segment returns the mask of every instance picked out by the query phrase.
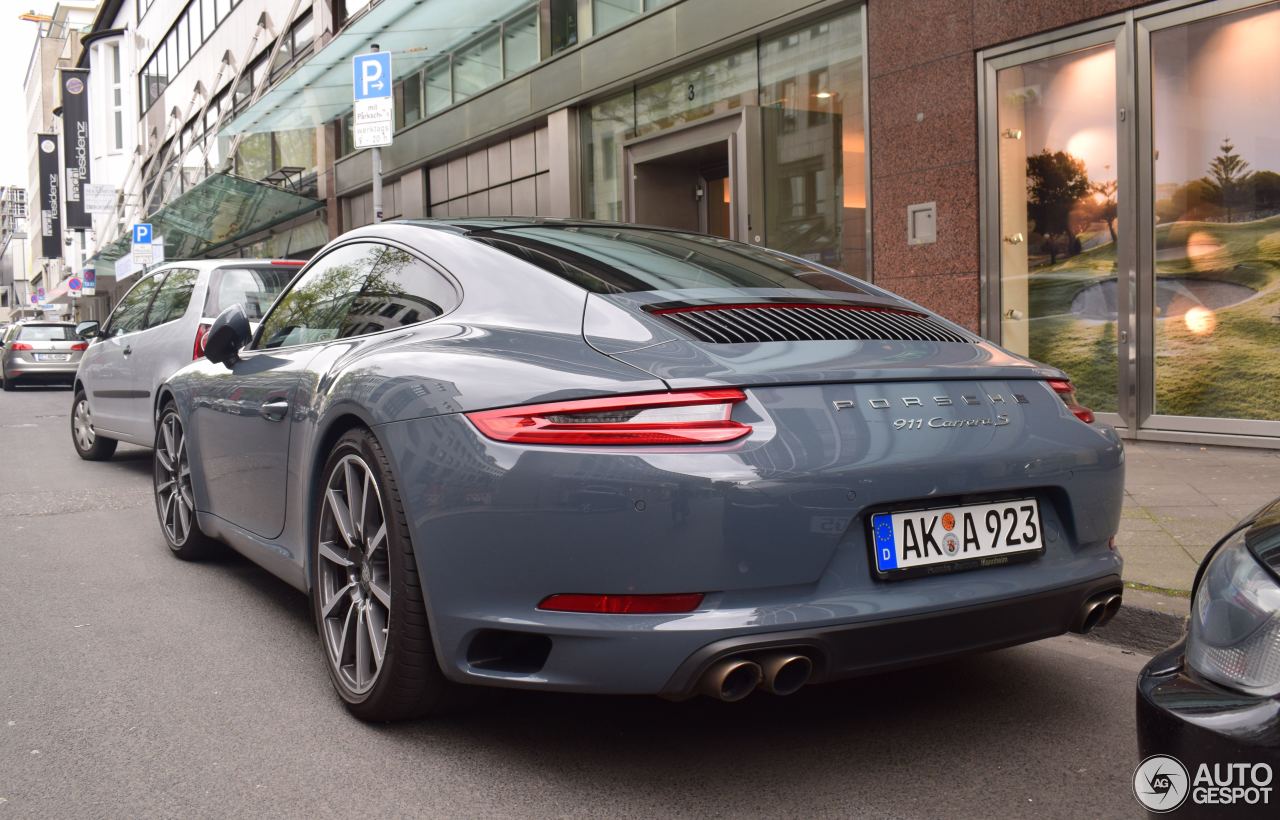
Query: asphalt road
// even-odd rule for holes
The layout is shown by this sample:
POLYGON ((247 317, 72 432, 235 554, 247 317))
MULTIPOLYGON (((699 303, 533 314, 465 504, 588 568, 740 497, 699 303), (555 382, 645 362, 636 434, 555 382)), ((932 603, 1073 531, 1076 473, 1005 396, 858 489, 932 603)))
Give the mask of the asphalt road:
POLYGON ((150 451, 122 446, 112 463, 81 463, 68 440, 70 391, 51 389, 0 394, 0 817, 448 816, 869 817, 1140 817, 1128 785, 1136 760, 1132 684, 1145 657, 1090 641, 1062 638, 928 668, 807 689, 789 699, 758 695, 738 704, 488 692, 468 711, 441 721, 370 727, 348 717, 331 690, 304 597, 234 554, 199 566, 170 558, 159 533, 150 491, 150 451))

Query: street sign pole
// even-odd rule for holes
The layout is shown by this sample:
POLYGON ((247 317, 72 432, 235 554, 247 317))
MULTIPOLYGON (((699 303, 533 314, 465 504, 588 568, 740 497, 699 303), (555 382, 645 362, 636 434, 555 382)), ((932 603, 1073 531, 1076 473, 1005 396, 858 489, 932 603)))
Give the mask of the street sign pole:
MULTIPOLYGON (((374 223, 380 223, 383 219, 383 200, 382 179, 381 148, 376 146, 371 149, 372 161, 372 203, 374 215, 374 223)), ((370 45, 372 53, 380 50, 379 44, 375 43, 370 45)))

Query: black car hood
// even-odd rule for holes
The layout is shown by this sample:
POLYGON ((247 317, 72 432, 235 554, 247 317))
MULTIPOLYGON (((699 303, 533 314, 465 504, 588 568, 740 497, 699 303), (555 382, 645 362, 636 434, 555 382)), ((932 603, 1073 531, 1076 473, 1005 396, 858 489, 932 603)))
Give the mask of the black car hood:
POLYGON ((1245 535, 1245 542, 1256 558, 1280 577, 1280 497, 1256 513, 1245 535))

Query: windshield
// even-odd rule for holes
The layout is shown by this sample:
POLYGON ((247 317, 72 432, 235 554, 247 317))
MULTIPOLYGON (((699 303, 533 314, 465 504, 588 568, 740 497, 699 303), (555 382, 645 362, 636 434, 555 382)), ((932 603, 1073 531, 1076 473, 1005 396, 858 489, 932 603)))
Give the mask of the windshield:
POLYGON ((536 265, 593 293, 610 294, 642 291, 711 288, 754 288, 803 289, 865 294, 854 279, 760 247, 698 234, 637 228, 581 226, 570 227, 534 226, 475 232, 467 236, 536 265))
POLYGON ((230 267, 217 269, 206 300, 204 317, 216 317, 227 307, 237 304, 242 305, 248 318, 252 321, 260 321, 267 310, 296 274, 299 268, 289 266, 273 267, 230 267))
POLYGON ((19 329, 15 338, 25 341, 74 341, 78 339, 74 333, 74 327, 70 325, 23 325, 19 329))

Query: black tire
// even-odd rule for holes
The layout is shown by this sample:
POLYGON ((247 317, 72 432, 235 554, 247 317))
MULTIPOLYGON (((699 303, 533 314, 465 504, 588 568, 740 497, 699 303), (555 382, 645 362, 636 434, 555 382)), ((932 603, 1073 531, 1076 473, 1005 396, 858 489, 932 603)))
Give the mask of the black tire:
POLYGON ((98 435, 92 424, 92 413, 85 394, 83 390, 76 390, 73 400, 70 423, 73 445, 81 459, 92 461, 101 461, 110 459, 115 452, 118 444, 117 440, 98 435))
POLYGON ((10 378, 5 378, 2 383, 2 387, 5 392, 11 392, 17 389, 17 380, 10 378))
POLYGON ((200 530, 195 510, 190 480, 190 470, 185 449, 185 434, 180 417, 173 402, 168 402, 162 410, 157 425, 153 463, 153 490, 162 533, 171 553, 177 558, 190 561, 204 558, 218 549, 218 543, 200 530))
MULTIPOLYGON (((398 721, 425 717, 452 708, 461 701, 460 687, 446 679, 436 659, 407 520, 396 482, 382 447, 371 432, 359 427, 344 434, 335 445, 326 462, 318 489, 311 549, 312 607, 329 675, 337 693, 352 714, 365 721, 398 721), (353 531, 354 547, 338 531, 326 497, 332 481, 345 481, 336 472, 354 464, 357 471, 362 462, 376 486, 376 498, 382 509, 371 516, 367 489, 362 490, 360 522, 356 523, 350 494, 343 497, 353 531), (387 623, 382 660, 373 672, 373 683, 363 692, 351 682, 358 660, 359 644, 352 650, 351 664, 344 664, 349 635, 372 637, 380 629, 369 625, 367 633, 359 628, 367 617, 370 624, 387 623), (385 538, 363 535, 364 524, 381 518, 386 528, 385 538), (326 542, 326 554, 333 555, 335 548, 346 549, 350 567, 321 556, 321 542, 326 542), (390 594, 386 607, 373 591, 374 585, 390 594), (332 604, 328 615, 323 611, 326 603, 332 604)), ((376 659, 376 649, 366 643, 365 661, 376 659)), ((382 531, 375 522, 368 528, 382 531)))

